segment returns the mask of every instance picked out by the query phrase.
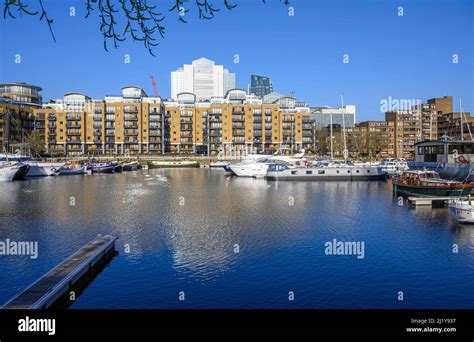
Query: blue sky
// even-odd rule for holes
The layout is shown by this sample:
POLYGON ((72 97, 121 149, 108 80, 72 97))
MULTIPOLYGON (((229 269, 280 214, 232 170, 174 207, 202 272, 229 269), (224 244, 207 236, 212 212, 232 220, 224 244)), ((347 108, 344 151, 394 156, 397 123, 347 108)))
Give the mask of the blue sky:
MULTIPOLYGON (((358 120, 383 119, 379 102, 390 97, 396 99, 425 99, 447 95, 454 95, 456 106, 461 96, 465 111, 474 111, 473 43, 474 39, 474 0, 326 0, 289 0, 295 16, 288 15, 289 9, 277 0, 268 0, 265 5, 259 0, 233 0, 239 6, 231 11, 221 10, 213 20, 199 20, 195 9, 186 14, 187 24, 179 23, 175 14, 167 11, 172 0, 147 0, 161 4, 167 17, 165 38, 155 50, 156 57, 151 56, 140 43, 129 41, 121 43, 118 49, 111 47, 107 53, 103 48, 103 40, 99 28, 99 19, 95 13, 85 20, 85 0, 43 0, 48 13, 54 20, 53 28, 57 42, 53 41, 46 25, 36 17, 23 16, 16 19, 0 19, 1 49, 0 82, 22 81, 42 86, 44 100, 59 98, 66 92, 77 91, 99 99, 108 94, 119 94, 121 86, 131 84, 143 87, 149 94, 153 94, 150 74, 155 76, 161 97, 170 97, 170 72, 198 57, 209 57, 237 74, 237 86, 246 88, 252 72, 272 77, 275 90, 284 93, 295 92, 298 98, 312 105, 339 106, 340 93, 344 94, 345 102, 357 105, 358 120), (69 16, 70 6, 76 7, 76 17, 69 16), (124 63, 124 54, 130 54, 130 64, 124 63), (343 64, 343 54, 349 55, 349 64, 343 64), (16 54, 21 55, 21 63, 15 64, 16 54), (403 7, 403 16, 397 16, 399 6, 403 7), (458 54, 458 64, 453 63, 453 54, 458 54), (239 64, 233 63, 236 53, 239 57, 239 64)), ((31 7, 36 7, 36 1, 29 0, 31 7)), ((222 0, 213 0, 217 4, 222 4, 222 0)))

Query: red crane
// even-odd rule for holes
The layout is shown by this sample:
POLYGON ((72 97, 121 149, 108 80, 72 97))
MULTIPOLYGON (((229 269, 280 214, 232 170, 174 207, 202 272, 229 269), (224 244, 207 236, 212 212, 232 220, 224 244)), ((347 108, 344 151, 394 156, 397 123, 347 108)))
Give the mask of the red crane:
POLYGON ((154 91, 154 96, 157 97, 158 97, 158 91, 157 86, 155 80, 153 76, 150 76, 150 78, 151 78, 154 91))

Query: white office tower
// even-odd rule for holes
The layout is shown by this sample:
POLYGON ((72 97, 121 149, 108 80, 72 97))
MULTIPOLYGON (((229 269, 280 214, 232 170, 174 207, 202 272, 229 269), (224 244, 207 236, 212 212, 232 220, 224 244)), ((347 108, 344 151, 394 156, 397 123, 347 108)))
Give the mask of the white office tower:
POLYGON ((221 65, 216 65, 215 62, 206 58, 201 58, 193 61, 190 65, 186 64, 177 70, 171 73, 171 98, 176 100, 179 93, 187 92, 195 94, 197 100, 208 100, 212 97, 224 97, 227 91, 236 87, 236 83, 235 74, 230 72, 221 65))

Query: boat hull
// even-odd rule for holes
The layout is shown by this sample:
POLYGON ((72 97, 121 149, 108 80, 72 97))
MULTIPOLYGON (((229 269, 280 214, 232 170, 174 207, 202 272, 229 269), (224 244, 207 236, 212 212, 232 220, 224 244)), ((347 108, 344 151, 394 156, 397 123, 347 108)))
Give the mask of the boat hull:
POLYGON ((359 181, 382 180, 386 180, 387 174, 381 171, 377 168, 365 167, 343 167, 339 168, 335 167, 333 168, 330 167, 326 168, 291 168, 280 171, 268 171, 266 177, 269 180, 295 180, 318 181, 359 181))
POLYGON ((114 166, 99 166, 95 167, 92 167, 92 173, 112 173, 114 170, 114 166))
POLYGON ((199 162, 181 161, 168 161, 170 162, 165 161, 161 162, 162 161, 150 161, 152 162, 148 162, 148 167, 151 168, 199 168, 200 166, 199 162))
POLYGON ((394 182, 393 187, 394 192, 403 196, 426 197, 445 197, 466 196, 471 193, 472 189, 472 184, 466 184, 454 186, 422 187, 412 186, 401 184, 394 182))
POLYGON ((458 202, 456 203, 452 203, 449 207, 452 215, 458 222, 463 223, 467 223, 474 224, 474 206, 471 205, 466 202, 458 202))
POLYGON ((29 169, 29 165, 25 164, 21 164, 23 165, 7 165, 0 167, 0 181, 12 181, 24 179, 29 169))

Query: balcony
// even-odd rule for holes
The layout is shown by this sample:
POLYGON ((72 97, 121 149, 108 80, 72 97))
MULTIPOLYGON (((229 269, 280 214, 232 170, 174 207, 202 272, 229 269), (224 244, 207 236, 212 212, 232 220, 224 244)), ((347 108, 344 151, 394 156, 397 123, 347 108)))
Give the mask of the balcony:
POLYGON ((157 122, 161 121, 161 116, 155 115, 150 115, 149 117, 149 121, 152 122, 157 122))
POLYGON ((233 122, 232 124, 232 128, 236 128, 243 129, 245 128, 245 123, 243 122, 233 122))
POLYGON ((130 130, 125 130, 124 133, 126 136, 138 136, 139 132, 140 131, 136 130, 128 129, 130 130))
POLYGON ((245 121, 245 116, 243 115, 232 115, 232 121, 235 122, 241 122, 245 121))
POLYGON ((66 116, 66 120, 71 121, 80 121, 81 119, 81 115, 75 115, 67 114, 66 116))
POLYGON ((138 121, 138 115, 133 115, 125 114, 124 116, 124 120, 127 121, 138 121))
POLYGON ((77 129, 67 129, 66 132, 67 135, 70 136, 80 136, 81 134, 81 130, 77 129))
POLYGON ((161 131, 155 130, 151 130, 150 129, 149 134, 150 137, 155 136, 161 136, 161 131))

